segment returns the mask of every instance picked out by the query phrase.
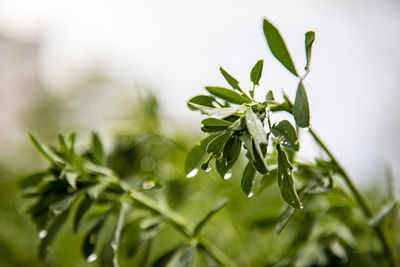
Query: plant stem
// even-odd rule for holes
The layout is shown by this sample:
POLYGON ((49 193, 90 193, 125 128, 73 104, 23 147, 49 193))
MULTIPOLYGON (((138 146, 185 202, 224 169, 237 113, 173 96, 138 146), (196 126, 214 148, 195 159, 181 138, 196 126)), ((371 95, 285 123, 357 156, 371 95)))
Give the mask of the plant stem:
MULTIPOLYGON (((331 152, 314 131, 313 131, 310 126, 309 130, 311 134, 316 142, 325 152, 329 157, 332 162, 337 168, 338 173, 342 177, 352 193, 363 212, 366 217, 369 218, 373 216, 373 213, 366 200, 361 193, 357 188, 349 176, 343 168, 338 162, 331 152)), ((390 263, 390 266, 394 267, 398 266, 396 262, 396 258, 394 253, 382 229, 381 229, 379 225, 373 227, 383 247, 385 255, 386 255, 390 263)))
MULTIPOLYGON (((167 218, 171 223, 175 225, 178 230, 187 237, 190 238, 194 230, 195 226, 192 222, 188 220, 175 211, 165 207, 161 207, 157 202, 143 194, 134 190, 129 190, 129 195, 131 199, 135 201, 144 206, 150 210, 159 214, 167 218)), ((198 240, 202 245, 209 248, 216 260, 223 266, 231 267, 235 267, 236 265, 226 254, 206 240, 198 240), (204 244, 207 243, 207 245, 204 244)))

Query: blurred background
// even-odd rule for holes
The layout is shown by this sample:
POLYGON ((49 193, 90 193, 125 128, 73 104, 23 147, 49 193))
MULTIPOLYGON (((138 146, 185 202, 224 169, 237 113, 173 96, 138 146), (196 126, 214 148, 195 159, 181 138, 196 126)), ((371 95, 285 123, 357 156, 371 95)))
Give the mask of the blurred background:
MULTIPOLYGON (((28 141, 27 132, 33 132, 42 140, 54 140, 58 132, 78 131, 85 138, 92 130, 100 132, 106 139, 117 133, 133 131, 128 124, 142 115, 135 110, 139 105, 138 97, 151 91, 159 102, 159 120, 163 122, 163 131, 170 134, 178 132, 185 137, 189 146, 197 141, 186 136, 200 135, 200 115, 187 109, 186 101, 194 95, 204 93, 204 85, 226 85, 219 71, 220 65, 239 80, 244 88, 250 88, 249 72, 258 59, 264 59, 264 73, 256 97, 263 99, 266 91, 272 89, 277 93, 282 89, 294 100, 297 80, 273 58, 267 47, 262 31, 262 20, 265 16, 280 29, 298 70, 305 64, 304 45, 304 33, 310 29, 316 32, 310 73, 305 83, 311 106, 311 123, 360 186, 382 183, 385 165, 391 165, 397 178, 400 173, 400 110, 397 102, 400 96, 400 53, 397 46, 400 41, 400 3, 394 0, 306 1, 164 1, 92 0, 78 1, 0 0, 0 169, 4 171, 0 177, 0 198, 4 200, 0 212, 4 224, 15 224, 14 233, 21 233, 21 229, 30 234, 33 230, 20 214, 15 214, 22 204, 18 201, 10 203, 9 199, 18 199, 14 182, 15 177, 45 165, 36 155, 28 141)), ((305 140, 302 151, 306 155, 313 151, 312 143, 305 140)))

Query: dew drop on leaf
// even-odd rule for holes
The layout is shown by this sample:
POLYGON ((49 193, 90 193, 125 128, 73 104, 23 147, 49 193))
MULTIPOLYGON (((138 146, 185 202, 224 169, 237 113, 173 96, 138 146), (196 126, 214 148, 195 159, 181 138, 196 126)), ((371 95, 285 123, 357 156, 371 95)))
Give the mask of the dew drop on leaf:
POLYGON ((211 171, 211 167, 207 167, 209 168, 205 169, 205 172, 210 172, 211 171))
POLYGON ((196 168, 194 169, 188 173, 186 177, 188 178, 192 178, 198 173, 198 169, 196 168))
POLYGON ((224 178, 226 180, 230 179, 232 176, 232 172, 230 169, 229 171, 225 173, 224 178))
POLYGON ((42 239, 46 237, 48 233, 46 230, 41 230, 38 235, 39 238, 42 239))
POLYGON ((150 189, 152 188, 157 184, 153 181, 147 181, 145 182, 144 182, 142 186, 143 186, 143 189, 150 189))
POLYGON ((87 262, 90 263, 94 262, 97 258, 97 255, 93 253, 94 254, 89 255, 87 258, 87 262))
POLYGON ((250 192, 248 195, 248 198, 252 198, 254 196, 254 192, 250 192))

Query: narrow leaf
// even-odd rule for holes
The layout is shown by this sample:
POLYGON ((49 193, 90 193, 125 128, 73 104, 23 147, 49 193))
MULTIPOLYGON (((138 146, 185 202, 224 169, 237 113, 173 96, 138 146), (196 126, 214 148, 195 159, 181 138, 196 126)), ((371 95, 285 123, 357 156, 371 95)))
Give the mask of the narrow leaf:
POLYGON ((195 104, 212 108, 213 108, 217 107, 214 105, 215 99, 215 97, 206 95, 199 95, 192 98, 188 101, 188 104, 189 108, 197 110, 196 109, 196 108, 191 105, 194 104, 195 104))
POLYGON ((193 263, 195 252, 195 247, 193 246, 191 246, 187 248, 182 255, 177 264, 176 267, 191 267, 193 263))
POLYGON ((241 149, 241 142, 238 136, 231 136, 233 137, 229 138, 224 147, 223 154, 224 157, 228 164, 229 163, 236 161, 240 153, 241 149))
POLYGON ((368 220, 368 224, 372 227, 376 227, 380 225, 385 217, 386 217, 398 206, 399 202, 397 201, 393 201, 381 207, 377 214, 368 220))
POLYGON ((252 83, 253 81, 254 86, 259 85, 259 81, 260 81, 262 75, 263 65, 264 60, 259 60, 252 69, 251 72, 250 76, 252 83))
POLYGON ((278 220, 278 222, 275 227, 274 232, 277 235, 279 235, 284 228, 292 217, 296 209, 291 206, 288 206, 284 212, 281 215, 278 220))
POLYGON ((205 126, 227 126, 227 127, 232 125, 232 122, 231 122, 224 120, 213 118, 206 118, 208 119, 204 119, 201 123, 205 126))
POLYGON ((302 209, 303 206, 297 194, 294 183, 292 171, 293 167, 288 160, 286 153, 282 150, 280 145, 278 143, 276 146, 278 153, 278 165, 277 178, 280 191, 283 198, 286 202, 292 206, 297 209, 302 209))
POLYGON ((286 120, 282 120, 278 124, 274 124, 272 128, 272 132, 275 137, 280 138, 282 139, 282 143, 281 143, 283 147, 291 149, 295 151, 299 151, 299 142, 296 131, 290 122, 286 120))
POLYGON ((214 115, 222 117, 226 117, 235 114, 239 113, 237 114, 243 113, 246 111, 246 107, 244 106, 226 107, 216 108, 212 108, 196 104, 195 105, 194 103, 190 105, 205 114, 210 115, 214 115))
POLYGON ((102 143, 97 133, 93 133, 92 136, 92 150, 95 161, 95 163, 105 166, 105 157, 102 143))
POLYGON ((21 189, 25 189, 33 186, 37 186, 43 179, 51 175, 50 173, 45 171, 46 172, 39 172, 31 174, 21 178, 20 179, 18 183, 18 184, 21 189))
POLYGON ((279 32, 275 26, 266 19, 264 19, 263 27, 264 33, 265 36, 269 47, 272 53, 275 57, 279 61, 292 73, 297 76, 298 76, 297 72, 285 44, 279 32))
POLYGON ((240 91, 241 93, 242 91, 242 90, 239 86, 239 82, 233 77, 228 73, 221 67, 220 66, 220 70, 226 81, 230 84, 233 89, 236 89, 240 91))
POLYGON ((253 192, 254 183, 256 174, 256 171, 251 162, 248 162, 244 170, 241 180, 241 188, 245 195, 250 197, 253 192))
POLYGON ((45 147, 40 144, 34 136, 30 133, 29 132, 29 137, 36 150, 45 158, 51 163, 55 164, 55 160, 53 155, 51 155, 51 152, 45 147))
POLYGON ((56 217, 54 221, 51 225, 46 231, 47 231, 47 235, 41 240, 39 247, 39 257, 42 261, 45 258, 49 247, 54 239, 57 235, 60 230, 65 223, 67 221, 70 209, 66 209, 68 210, 65 210, 56 217))
POLYGON ((302 83, 303 82, 300 82, 297 89, 296 96, 293 108, 293 114, 296 122, 296 126, 304 128, 309 127, 310 122, 309 105, 307 95, 304 87, 302 83))
POLYGON ((197 236, 205 225, 212 217, 215 214, 228 204, 228 199, 224 198, 214 205, 208 213, 196 226, 193 233, 193 236, 197 236))
POLYGON ((312 31, 310 31, 305 34, 305 44, 306 56, 307 62, 305 68, 306 71, 309 71, 309 67, 311 58, 311 52, 313 43, 315 39, 315 33, 312 31))
POLYGON ((75 214, 73 222, 73 230, 75 234, 78 231, 80 223, 82 219, 85 214, 93 204, 93 200, 86 194, 85 193, 83 200, 80 202, 75 214))
POLYGON ((227 101, 231 103, 238 104, 250 103, 251 101, 252 100, 247 98, 230 89, 221 87, 205 87, 207 91, 214 95, 227 101))

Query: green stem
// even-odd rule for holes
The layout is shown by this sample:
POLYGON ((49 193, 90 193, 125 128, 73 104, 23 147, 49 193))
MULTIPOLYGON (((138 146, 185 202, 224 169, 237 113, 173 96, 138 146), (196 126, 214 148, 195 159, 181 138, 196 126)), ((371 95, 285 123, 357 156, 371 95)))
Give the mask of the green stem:
MULTIPOLYGON (((310 127, 309 131, 318 145, 322 148, 329 157, 332 162, 337 168, 338 173, 340 174, 349 188, 366 217, 370 218, 374 215, 366 200, 361 193, 354 184, 349 176, 343 168, 338 162, 331 152, 314 131, 310 127)), ((374 229, 384 249, 385 254, 390 262, 390 266, 394 267, 398 266, 396 262, 396 258, 394 253, 383 231, 379 226, 375 226, 374 229)))
MULTIPOLYGON (((190 238, 194 230, 195 226, 193 223, 182 216, 178 213, 166 207, 161 207, 157 202, 143 194, 134 190, 130 190, 129 195, 131 199, 144 206, 150 210, 163 216, 167 218, 171 223, 175 225, 178 230, 186 236, 190 238)), ((204 246, 208 247, 213 254, 217 261, 223 266, 231 267, 235 267, 236 265, 227 255, 216 247, 210 244, 203 237, 203 241, 198 241, 204 246), (207 245, 204 244, 207 243, 207 245)))

